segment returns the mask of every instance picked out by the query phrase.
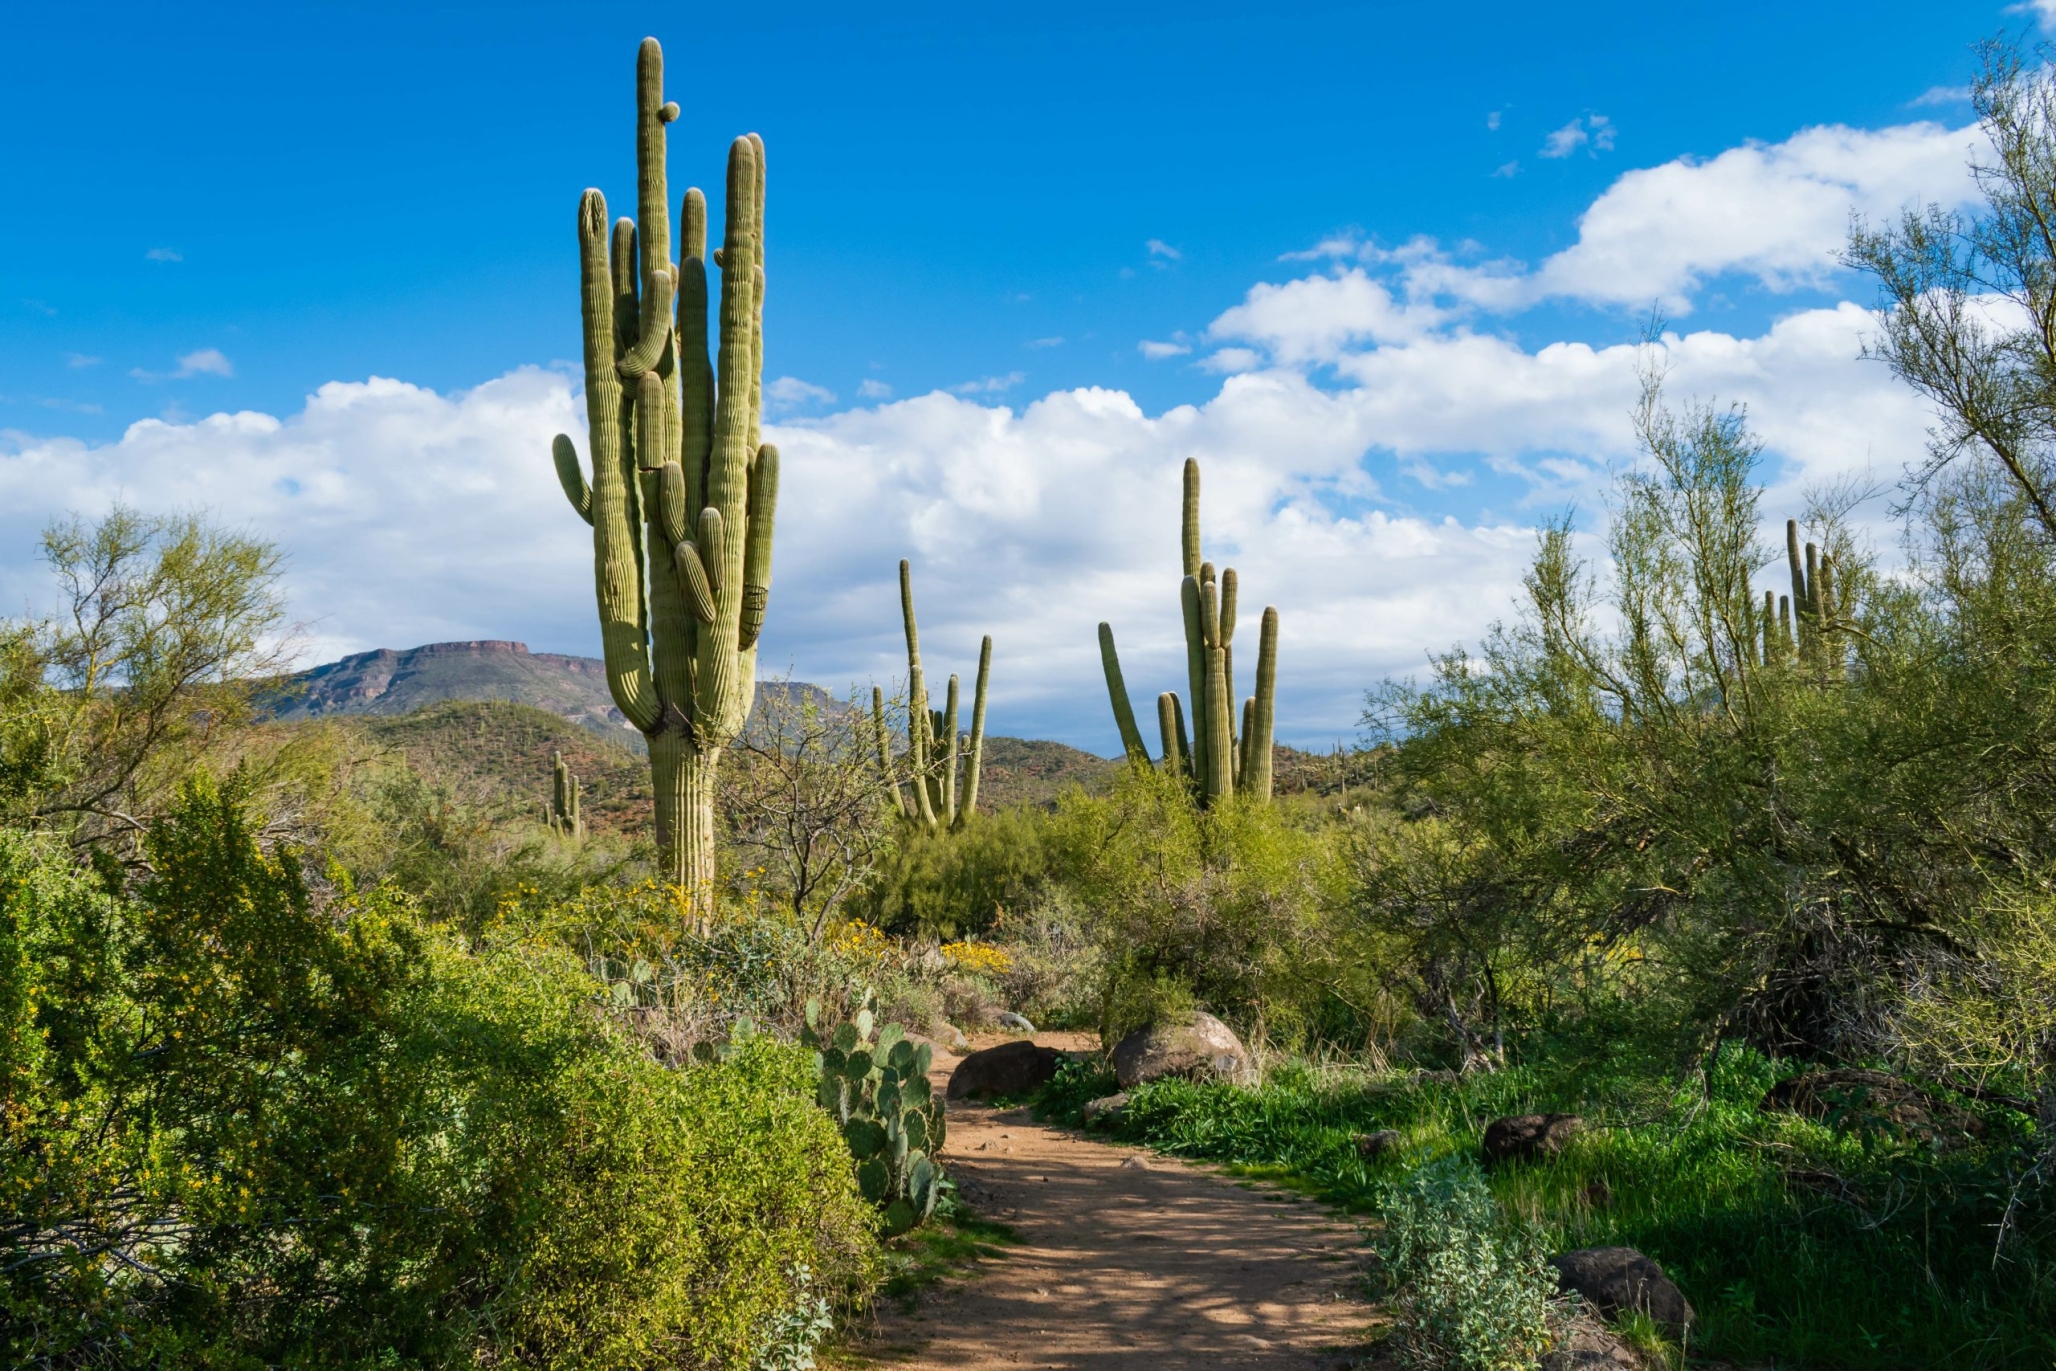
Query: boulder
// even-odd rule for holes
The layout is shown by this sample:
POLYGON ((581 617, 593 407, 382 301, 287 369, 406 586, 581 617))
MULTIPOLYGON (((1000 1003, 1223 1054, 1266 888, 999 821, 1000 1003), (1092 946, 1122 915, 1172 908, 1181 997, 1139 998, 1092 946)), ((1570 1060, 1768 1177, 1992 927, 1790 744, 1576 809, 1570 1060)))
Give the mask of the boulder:
POLYGON ((1582 1117, 1571 1114, 1550 1113, 1506 1117, 1495 1120, 1486 1127, 1482 1147, 1483 1160, 1488 1164, 1553 1156, 1559 1152, 1566 1141, 1584 1127, 1582 1117))
POLYGON ((1651 1317, 1671 1339, 1682 1340, 1695 1315, 1687 1299, 1654 1260, 1630 1247, 1598 1247, 1578 1250, 1552 1258, 1562 1293, 1576 1292, 1604 1319, 1611 1320, 1628 1311, 1639 1311, 1651 1317))
POLYGON ((1124 1112, 1129 1100, 1127 1093, 1118 1093, 1088 1102, 1081 1111, 1083 1123, 1088 1127, 1097 1121, 1115 1122, 1124 1112))
POLYGON ((1033 1023, 1020 1014, 1010 1011, 1001 1011, 996 1018, 996 1022, 999 1027, 1008 1031, 1031 1035, 1037 1031, 1033 1023))
POLYGON ((958 1054, 969 1053, 971 1044, 965 1035, 955 1025, 944 1022, 938 1026, 937 1039, 953 1053, 958 1054))
POLYGON ((974 1052, 963 1058, 951 1074, 946 1092, 946 1099, 972 1099, 996 1096, 1021 1096, 1031 1094, 1053 1078, 1064 1054, 1054 1049, 1040 1046, 1029 1040, 1022 1039, 974 1052))
POLYGON ((1359 1157, 1367 1161, 1380 1157, 1400 1144, 1402 1136, 1395 1130, 1386 1129, 1354 1135, 1352 1140, 1359 1157))
POLYGON ((1117 1045, 1113 1054, 1117 1081, 1124 1090, 1168 1075, 1196 1079, 1219 1079, 1242 1085, 1252 1080, 1255 1074, 1246 1048, 1225 1024, 1205 1012, 1195 1012, 1181 1022, 1155 1025, 1129 1033, 1117 1045))
POLYGON ((1881 1071, 1840 1068, 1813 1071, 1778 1083, 1764 1095, 1758 1105, 1761 1112, 1792 1112, 1815 1120, 1883 1124, 1899 1132, 1929 1140, 1980 1139, 1986 1131, 1982 1120, 1934 1091, 1881 1071))

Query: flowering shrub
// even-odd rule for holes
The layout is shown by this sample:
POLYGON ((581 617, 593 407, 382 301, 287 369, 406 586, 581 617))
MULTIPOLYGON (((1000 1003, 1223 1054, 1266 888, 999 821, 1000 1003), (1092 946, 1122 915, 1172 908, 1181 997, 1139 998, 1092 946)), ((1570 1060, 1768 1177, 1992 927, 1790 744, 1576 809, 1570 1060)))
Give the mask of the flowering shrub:
POLYGON ((973 941, 960 941, 943 944, 940 949, 941 954, 954 966, 969 973, 997 978, 1006 975, 1012 970, 1013 960, 1007 951, 998 947, 973 941))

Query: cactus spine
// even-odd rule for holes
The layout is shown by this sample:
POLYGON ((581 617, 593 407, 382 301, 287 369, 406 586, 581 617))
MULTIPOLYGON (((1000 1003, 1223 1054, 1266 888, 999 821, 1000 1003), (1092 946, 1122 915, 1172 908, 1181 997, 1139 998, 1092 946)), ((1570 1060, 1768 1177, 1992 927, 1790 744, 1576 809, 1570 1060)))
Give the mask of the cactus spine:
POLYGON ((882 692, 874 686, 874 713, 881 770, 897 792, 903 816, 931 827, 961 828, 975 811, 979 787, 992 650, 991 636, 982 638, 968 742, 964 744, 959 730, 960 682, 954 673, 948 679, 945 708, 937 712, 929 709, 911 582, 910 562, 902 558, 899 568, 903 623, 908 659, 908 699, 907 703, 909 783, 901 790, 890 762, 882 692))
POLYGON ((637 61, 637 218, 610 223, 601 192, 584 191, 578 210, 584 371, 592 478, 588 485, 568 435, 552 443, 557 475, 574 510, 593 527, 596 594, 610 692, 625 718, 648 739, 655 794, 657 836, 667 874, 702 911, 710 901, 715 869, 713 805, 718 757, 747 719, 770 576, 778 465, 776 448, 759 444, 762 351, 764 148, 754 133, 734 140, 728 153, 724 246, 712 256, 721 273, 717 355, 709 355, 706 200, 696 188, 681 203, 679 259, 672 261, 664 133, 679 107, 663 99, 662 49, 652 37, 642 42, 637 61))
POLYGON ((583 839, 587 833, 580 806, 581 788, 577 777, 569 769, 559 751, 554 756, 552 797, 544 807, 544 823, 555 831, 567 837, 583 839))
MULTIPOLYGON (((1223 568, 1217 576, 1213 564, 1202 559, 1199 518, 1200 474, 1197 461, 1187 458, 1183 473, 1180 603, 1185 632, 1188 687, 1194 705, 1188 738, 1182 700, 1172 691, 1157 698, 1162 769, 1186 779, 1204 806, 1236 794, 1264 801, 1271 799, 1278 619, 1275 606, 1263 610, 1255 693, 1242 702, 1240 735, 1236 727, 1232 640, 1237 618, 1238 576, 1233 568, 1223 568)), ((1135 765, 1151 765, 1148 750, 1137 725, 1109 623, 1099 624, 1101 656, 1112 708, 1126 754, 1135 765)))

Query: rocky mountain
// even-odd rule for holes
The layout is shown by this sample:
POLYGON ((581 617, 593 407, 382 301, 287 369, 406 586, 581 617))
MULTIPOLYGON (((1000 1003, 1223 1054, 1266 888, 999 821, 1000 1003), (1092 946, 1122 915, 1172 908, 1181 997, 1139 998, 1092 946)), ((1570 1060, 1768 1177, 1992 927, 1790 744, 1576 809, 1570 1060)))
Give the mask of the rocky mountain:
MULTIPOLYGON (((627 808, 648 802, 614 752, 641 753, 644 740, 626 722, 609 694, 603 661, 596 658, 530 651, 524 643, 481 639, 360 653, 298 673, 266 702, 273 716, 289 722, 339 716, 367 716, 394 721, 378 727, 378 736, 441 771, 459 767, 462 754, 506 759, 508 766, 487 769, 520 778, 544 764, 553 749, 572 751, 564 736, 542 726, 541 716, 519 710, 455 709, 450 706, 505 704, 541 711, 599 735, 613 746, 572 760, 614 804, 627 808)), ((1057 742, 988 736, 981 785, 981 809, 1020 803, 1049 803, 1067 783, 1098 789, 1111 777, 1117 763, 1057 742)), ((758 690, 802 693, 831 709, 840 703, 820 687, 801 682, 759 682, 758 690)))
MULTIPOLYGON (((404 715, 447 702, 507 702, 531 706, 618 740, 625 734, 627 745, 640 749, 641 742, 611 699, 603 660, 573 655, 531 652, 525 644, 500 639, 429 644, 405 650, 382 649, 353 655, 297 674, 266 702, 273 716, 288 721, 338 715, 404 715)), ((829 694, 807 683, 759 683, 759 691, 784 688, 830 703, 829 694)))

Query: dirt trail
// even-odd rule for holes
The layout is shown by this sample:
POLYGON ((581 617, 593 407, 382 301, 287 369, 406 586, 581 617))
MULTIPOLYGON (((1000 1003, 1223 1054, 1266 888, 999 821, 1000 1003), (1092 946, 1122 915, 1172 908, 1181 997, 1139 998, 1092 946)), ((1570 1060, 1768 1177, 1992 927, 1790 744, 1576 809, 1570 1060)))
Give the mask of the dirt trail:
MULTIPOLYGON (((979 1215, 1011 1226, 1018 1240, 1000 1256, 928 1293, 910 1313, 884 1304, 865 1356, 896 1367, 983 1371, 1087 1367, 1118 1371, 1211 1367, 1327 1368, 1348 1364, 1344 1349, 1360 1344, 1374 1313, 1357 1299, 1360 1238, 1354 1227, 1295 1195, 1246 1187, 1195 1166, 1033 1123, 1026 1109, 999 1111, 973 1103, 951 1102, 946 1161, 963 1197, 979 1215)), ((938 1051, 933 1075, 940 1090, 958 1059, 938 1051)), ((1077 1049, 1061 1035, 1040 1035, 1044 1044, 1077 1049)))

